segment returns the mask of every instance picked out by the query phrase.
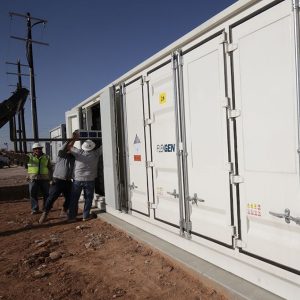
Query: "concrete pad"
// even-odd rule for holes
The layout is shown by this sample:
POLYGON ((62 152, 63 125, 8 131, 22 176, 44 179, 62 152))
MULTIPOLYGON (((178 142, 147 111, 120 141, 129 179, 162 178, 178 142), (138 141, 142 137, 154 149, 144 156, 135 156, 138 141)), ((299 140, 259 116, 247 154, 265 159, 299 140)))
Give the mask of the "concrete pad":
POLYGON ((283 299, 247 281, 224 270, 194 255, 159 238, 108 213, 102 213, 97 215, 97 217, 126 232, 132 237, 145 243, 152 247, 157 249, 177 262, 186 270, 198 275, 200 280, 219 291, 225 294, 229 299, 266 300, 276 300, 283 299))

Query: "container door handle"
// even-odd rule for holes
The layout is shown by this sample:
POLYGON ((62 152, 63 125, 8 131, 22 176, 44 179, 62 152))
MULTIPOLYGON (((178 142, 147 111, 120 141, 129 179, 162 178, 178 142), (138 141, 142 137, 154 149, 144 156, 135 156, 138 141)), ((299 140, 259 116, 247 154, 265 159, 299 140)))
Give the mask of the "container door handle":
POLYGON ((167 194, 168 194, 174 197, 174 198, 178 198, 179 196, 179 195, 176 191, 176 189, 174 189, 173 192, 167 192, 167 194))
POLYGON ((300 225, 300 217, 294 217, 290 215, 290 209, 287 208, 285 209, 283 214, 281 213, 277 213, 269 211, 269 214, 276 217, 280 218, 284 218, 286 223, 290 224, 290 221, 294 221, 297 225, 300 225))
POLYGON ((197 192, 196 194, 195 192, 193 197, 189 197, 189 201, 193 202, 191 203, 194 204, 198 205, 198 202, 205 202, 205 200, 197 197, 197 192))
POLYGON ((133 190, 139 187, 135 185, 133 181, 132 184, 129 184, 129 189, 131 190, 133 190))

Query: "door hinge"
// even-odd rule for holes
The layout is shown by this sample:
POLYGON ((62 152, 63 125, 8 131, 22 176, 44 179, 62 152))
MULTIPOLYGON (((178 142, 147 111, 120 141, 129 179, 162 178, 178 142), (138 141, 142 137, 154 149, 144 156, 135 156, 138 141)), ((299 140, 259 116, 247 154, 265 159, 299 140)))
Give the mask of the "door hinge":
POLYGON ((227 108, 231 107, 230 106, 230 98, 225 96, 222 101, 222 107, 227 108))
POLYGON ((300 8, 300 1, 298 0, 293 0, 293 9, 297 9, 300 8))
POLYGON ((183 143, 181 142, 179 142, 178 146, 178 150, 176 152, 177 157, 178 156, 182 156, 183 154, 183 143))
POLYGON ((157 203, 153 203, 149 202, 149 205, 150 209, 157 209, 158 204, 157 203))
POLYGON ((219 44, 223 44, 227 42, 227 35, 225 31, 224 30, 219 38, 219 44))
POLYGON ((147 168, 154 167, 154 165, 153 161, 148 161, 147 160, 146 165, 147 168))
POLYGON ((154 121, 154 119, 148 118, 149 119, 145 119, 144 122, 144 126, 146 127, 148 125, 152 124, 154 121))
POLYGON ((229 53, 230 53, 236 50, 237 48, 238 50, 238 44, 230 43, 231 44, 227 44, 227 47, 226 52, 229 53))
POLYGON ((239 117, 241 115, 241 111, 238 109, 236 109, 232 110, 234 109, 229 109, 228 112, 228 118, 231 119, 239 117))
POLYGON ((171 57, 172 61, 172 69, 175 70, 179 67, 178 66, 177 55, 174 53, 172 53, 172 59, 171 57))
POLYGON ((183 66, 184 64, 184 60, 183 55, 180 54, 180 51, 178 51, 178 62, 180 66, 183 66))
POLYGON ((244 182, 244 178, 242 176, 236 175, 232 175, 231 178, 231 183, 234 184, 239 184, 244 182))
POLYGON ((237 233, 236 226, 230 225, 232 232, 233 233, 231 233, 233 238, 236 239, 237 237, 237 233))
POLYGON ((125 83, 122 87, 122 93, 121 91, 122 95, 125 95, 126 94, 126 90, 125 83))
POLYGON ((150 81, 150 77, 148 76, 143 76, 143 81, 145 82, 149 82, 150 81))
POLYGON ((181 142, 179 142, 178 147, 179 151, 183 151, 183 143, 181 142))
POLYGON ((228 162, 227 164, 227 168, 228 172, 232 173, 234 169, 234 164, 232 162, 228 162))

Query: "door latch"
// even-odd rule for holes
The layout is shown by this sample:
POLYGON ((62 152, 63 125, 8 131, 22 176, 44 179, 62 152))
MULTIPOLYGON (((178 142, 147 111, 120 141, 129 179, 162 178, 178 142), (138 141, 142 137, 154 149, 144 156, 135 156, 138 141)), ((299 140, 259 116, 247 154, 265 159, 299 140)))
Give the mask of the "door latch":
POLYGON ((241 111, 238 109, 231 109, 229 110, 228 111, 228 117, 229 119, 233 119, 239 117, 241 115, 241 111))
POLYGON ((129 184, 129 189, 131 190, 133 190, 139 187, 135 185, 133 181, 132 184, 129 184))
POLYGON ((191 203, 194 204, 198 205, 198 202, 205 202, 205 200, 197 197, 197 192, 196 194, 195 192, 193 197, 189 197, 189 201, 193 202, 191 203))
POLYGON ((298 225, 300 225, 300 217, 294 217, 290 215, 290 209, 286 208, 284 211, 284 213, 277 213, 269 211, 269 214, 276 217, 280 218, 284 218, 286 223, 288 223, 288 224, 292 221, 293 221, 298 225))
POLYGON ((168 194, 174 197, 174 198, 178 198, 179 196, 179 195, 176 191, 176 189, 174 189, 173 192, 167 192, 167 194, 168 194))

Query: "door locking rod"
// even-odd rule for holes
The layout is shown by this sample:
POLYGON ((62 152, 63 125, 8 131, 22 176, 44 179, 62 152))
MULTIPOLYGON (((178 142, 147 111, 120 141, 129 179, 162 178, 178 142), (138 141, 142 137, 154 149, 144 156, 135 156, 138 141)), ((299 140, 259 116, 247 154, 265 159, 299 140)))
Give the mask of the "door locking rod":
POLYGON ((300 217, 294 217, 290 215, 290 209, 286 208, 284 211, 284 213, 277 213, 269 211, 269 214, 278 218, 284 218, 286 223, 288 224, 292 221, 296 223, 298 225, 300 225, 300 217))

